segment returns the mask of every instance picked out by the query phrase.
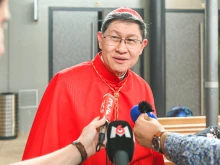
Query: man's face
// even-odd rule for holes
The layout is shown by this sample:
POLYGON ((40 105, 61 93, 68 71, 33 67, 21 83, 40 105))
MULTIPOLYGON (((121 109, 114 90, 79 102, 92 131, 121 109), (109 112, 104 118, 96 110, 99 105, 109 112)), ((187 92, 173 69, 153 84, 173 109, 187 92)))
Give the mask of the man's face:
POLYGON ((4 26, 7 21, 9 18, 9 13, 8 4, 8 0, 2 0, 2 2, 0 4, 0 57, 4 52, 4 48, 5 50, 4 45, 4 26))
POLYGON ((141 33, 140 32, 139 25, 135 23, 121 21, 117 20, 112 22, 107 29, 103 35, 101 32, 98 32, 98 36, 99 46, 101 50, 102 48, 102 56, 105 66, 112 72, 116 75, 119 76, 123 75, 127 70, 133 67, 136 63, 144 48, 147 44, 148 41, 145 38, 142 43, 136 40, 138 40, 142 41, 141 33), (135 39, 138 43, 131 47, 128 43, 125 44, 124 40, 121 40, 121 42, 117 42, 114 46, 108 43, 107 39, 103 38, 103 36, 113 36, 119 38, 117 37, 124 39, 135 39))

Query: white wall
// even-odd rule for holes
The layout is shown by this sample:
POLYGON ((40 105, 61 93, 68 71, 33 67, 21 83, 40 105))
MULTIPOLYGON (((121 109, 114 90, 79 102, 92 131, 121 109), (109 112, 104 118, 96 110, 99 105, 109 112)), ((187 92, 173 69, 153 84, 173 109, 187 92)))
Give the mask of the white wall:
POLYGON ((9 51, 8 44, 8 30, 6 30, 4 31, 5 37, 5 41, 4 39, 5 45, 5 49, 6 51, 4 56, 0 56, 0 91, 1 93, 6 92, 8 92, 8 88, 9 88, 8 84, 9 80, 9 74, 8 76, 9 70, 8 72, 9 68, 8 69, 9 65, 9 60, 10 58, 8 54, 8 49, 9 51))

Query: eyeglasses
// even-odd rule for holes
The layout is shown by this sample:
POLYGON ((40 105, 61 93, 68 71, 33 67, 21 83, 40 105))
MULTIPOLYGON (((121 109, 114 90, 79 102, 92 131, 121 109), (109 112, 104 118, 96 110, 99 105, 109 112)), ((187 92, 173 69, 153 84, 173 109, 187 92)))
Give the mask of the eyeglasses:
POLYGON ((105 43, 110 46, 115 46, 119 44, 117 43, 121 43, 122 40, 124 40, 124 44, 126 44, 127 48, 132 49, 137 48, 141 43, 142 45, 142 41, 141 41, 137 39, 128 38, 124 39, 117 36, 107 35, 102 37, 105 39, 105 43))

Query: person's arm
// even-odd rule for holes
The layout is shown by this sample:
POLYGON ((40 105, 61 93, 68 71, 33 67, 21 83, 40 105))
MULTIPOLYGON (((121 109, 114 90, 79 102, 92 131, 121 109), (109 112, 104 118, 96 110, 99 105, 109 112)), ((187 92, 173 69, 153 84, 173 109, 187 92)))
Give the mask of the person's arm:
MULTIPOLYGON (((160 140, 160 144, 162 151, 166 157, 173 162, 179 165, 196 164, 196 165, 205 164, 220 164, 220 140, 192 135, 185 136, 180 134, 166 132, 162 134, 160 140)), ((137 142, 141 145, 152 149, 152 140, 155 134, 159 131, 164 129, 162 125, 156 120, 148 117, 146 114, 141 114, 135 123, 134 129, 134 133, 136 137, 137 142)))
POLYGON ((220 140, 215 138, 200 137, 193 135, 188 135, 188 136, 175 133, 169 133, 167 132, 162 135, 161 140, 161 145, 163 153, 168 156, 171 161, 179 165, 185 165, 189 164, 189 165, 193 164, 197 165, 204 164, 208 164, 213 165, 220 164, 220 140))
MULTIPOLYGON (((31 159, 16 163, 10 165, 46 165, 50 164, 57 165, 75 165, 80 164, 82 160, 82 156, 76 146, 72 144, 69 145, 61 149, 46 155, 31 159)), ((79 138, 78 139, 83 145, 86 151, 88 157, 92 156, 96 151, 96 146, 98 139, 98 133, 97 128, 104 124, 106 120, 104 118, 100 120, 98 120, 99 118, 97 117, 88 125, 84 128, 79 138)))
POLYGON ((57 165, 76 165, 80 163, 81 161, 81 156, 78 150, 74 145, 71 144, 61 149, 46 155, 31 159, 27 160, 12 164, 13 165, 46 165, 50 164, 57 165))

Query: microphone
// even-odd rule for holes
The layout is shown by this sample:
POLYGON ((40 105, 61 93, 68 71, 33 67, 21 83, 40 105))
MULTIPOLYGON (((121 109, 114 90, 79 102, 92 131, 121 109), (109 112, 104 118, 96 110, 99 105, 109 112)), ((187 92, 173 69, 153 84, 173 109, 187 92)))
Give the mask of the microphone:
POLYGON ((130 116, 131 116, 133 122, 135 123, 135 122, 141 113, 147 113, 147 114, 149 117, 157 119, 158 118, 154 115, 152 107, 149 103, 145 101, 141 101, 138 105, 133 106, 130 112, 130 116))
POLYGON ((114 163, 114 165, 128 165, 128 164, 132 159, 134 152, 134 145, 133 134, 131 126, 125 121, 118 120, 110 123, 107 130, 107 139, 106 148, 107 154, 110 160, 110 161, 114 163))
POLYGON ((96 147, 96 151, 99 151, 100 150, 103 143, 105 139, 105 135, 108 125, 108 124, 110 121, 112 117, 112 115, 114 108, 116 100, 116 98, 112 95, 108 93, 103 96, 103 99, 100 110, 100 119, 104 117, 106 118, 106 121, 104 125, 100 127, 100 131, 99 136, 98 143, 96 147))

